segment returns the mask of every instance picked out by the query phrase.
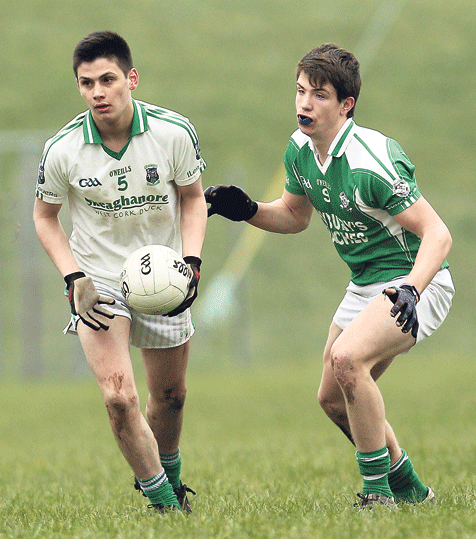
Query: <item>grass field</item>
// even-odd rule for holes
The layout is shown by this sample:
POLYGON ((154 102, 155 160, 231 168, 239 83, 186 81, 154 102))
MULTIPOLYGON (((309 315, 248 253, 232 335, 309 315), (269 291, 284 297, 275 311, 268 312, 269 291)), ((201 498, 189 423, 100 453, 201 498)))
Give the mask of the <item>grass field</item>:
POLYGON ((455 371, 456 357, 415 358, 410 355, 400 358, 381 386, 387 401, 387 414, 421 476, 437 493, 437 503, 421 507, 405 506, 400 511, 376 510, 370 513, 360 513, 352 507, 361 486, 352 446, 318 408, 315 395, 321 367, 316 364, 248 370, 221 369, 215 374, 194 374, 189 377, 186 418, 182 440, 183 478, 198 494, 193 503, 194 513, 189 517, 151 515, 144 499, 133 490, 131 473, 115 445, 96 384, 37 384, 1 387, 0 452, 1 457, 0 538, 80 539, 151 538, 160 537, 218 539, 324 539, 379 538, 464 539, 476 537, 475 487, 473 481, 475 442, 474 362, 461 362, 455 371), (412 362, 412 377, 406 375, 412 362))

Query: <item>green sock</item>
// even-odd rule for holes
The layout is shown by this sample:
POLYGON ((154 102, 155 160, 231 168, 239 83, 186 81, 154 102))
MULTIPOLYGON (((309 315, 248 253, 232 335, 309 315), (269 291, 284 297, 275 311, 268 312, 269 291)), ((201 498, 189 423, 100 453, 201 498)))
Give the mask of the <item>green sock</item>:
POLYGON ((388 476, 389 485, 397 502, 401 501, 415 503, 423 501, 426 497, 428 493, 428 489, 420 480, 417 474, 414 470, 413 465, 405 450, 402 449, 402 455, 398 461, 391 467, 388 476))
POLYGON ((173 488, 176 489, 180 488, 181 484, 180 476, 181 472, 181 465, 182 463, 180 453, 180 448, 175 453, 171 454, 160 454, 161 463, 173 488))
POLYGON ((168 507, 174 506, 181 507, 171 485, 168 480, 165 470, 162 470, 162 472, 146 480, 139 480, 139 483, 143 492, 149 499, 152 504, 163 504, 168 507))
POLYGON ((376 451, 363 453, 357 450, 356 455, 360 472, 363 477, 363 485, 362 494, 376 494, 391 497, 392 493, 388 483, 388 472, 390 468, 390 455, 386 446, 381 449, 376 451))

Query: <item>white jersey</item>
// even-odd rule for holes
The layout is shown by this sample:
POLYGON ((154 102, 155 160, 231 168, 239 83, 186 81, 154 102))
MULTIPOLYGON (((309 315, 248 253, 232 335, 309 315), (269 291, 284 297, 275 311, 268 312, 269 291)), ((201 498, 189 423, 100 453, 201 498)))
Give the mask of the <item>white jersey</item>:
POLYGON ((134 114, 131 133, 128 144, 119 152, 112 151, 103 145, 90 111, 80 114, 46 142, 39 169, 36 196, 48 203, 62 204, 68 199, 73 226, 70 243, 74 255, 81 270, 96 280, 117 288, 122 264, 129 254, 139 247, 150 244, 165 244, 181 253, 180 203, 177 187, 192 184, 199 178, 206 165, 201 157, 198 139, 195 129, 188 119, 172 111, 134 100, 134 114))

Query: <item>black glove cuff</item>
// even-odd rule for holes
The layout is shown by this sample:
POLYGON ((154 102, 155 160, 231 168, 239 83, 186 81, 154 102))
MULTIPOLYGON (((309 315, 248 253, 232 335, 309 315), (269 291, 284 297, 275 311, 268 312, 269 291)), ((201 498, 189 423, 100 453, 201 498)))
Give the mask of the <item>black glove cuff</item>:
POLYGON ((191 256, 187 256, 183 258, 184 262, 187 264, 193 265, 198 267, 198 268, 200 272, 200 269, 202 261, 199 257, 191 256))
POLYGON ((400 288, 405 289, 411 292, 415 299, 415 300, 417 304, 420 300, 420 294, 417 288, 414 286, 410 284, 405 283, 400 286, 400 288))
POLYGON ((83 271, 79 271, 66 275, 64 278, 65 284, 66 282, 66 287, 69 289, 74 280, 78 279, 79 278, 86 277, 86 276, 83 271))
POLYGON ((248 220, 255 216, 258 210, 258 204, 256 201, 252 201, 251 204, 250 212, 250 216, 248 220))

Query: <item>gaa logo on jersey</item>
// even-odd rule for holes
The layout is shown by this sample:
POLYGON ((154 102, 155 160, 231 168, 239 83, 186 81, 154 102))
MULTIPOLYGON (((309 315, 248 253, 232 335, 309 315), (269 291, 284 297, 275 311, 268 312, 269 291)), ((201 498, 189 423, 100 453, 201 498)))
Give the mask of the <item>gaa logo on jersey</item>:
POLYGON ((146 180, 148 185, 154 185, 158 184, 160 180, 159 177, 156 164, 151 164, 149 165, 145 165, 144 167, 146 171, 146 180))
POLYGON ((398 180, 393 186, 393 194, 397 196, 402 198, 407 197, 410 193, 410 187, 406 181, 402 179, 398 180))
POLYGON ((98 187, 102 185, 97 178, 83 178, 79 180, 79 185, 81 188, 94 187, 98 187))

